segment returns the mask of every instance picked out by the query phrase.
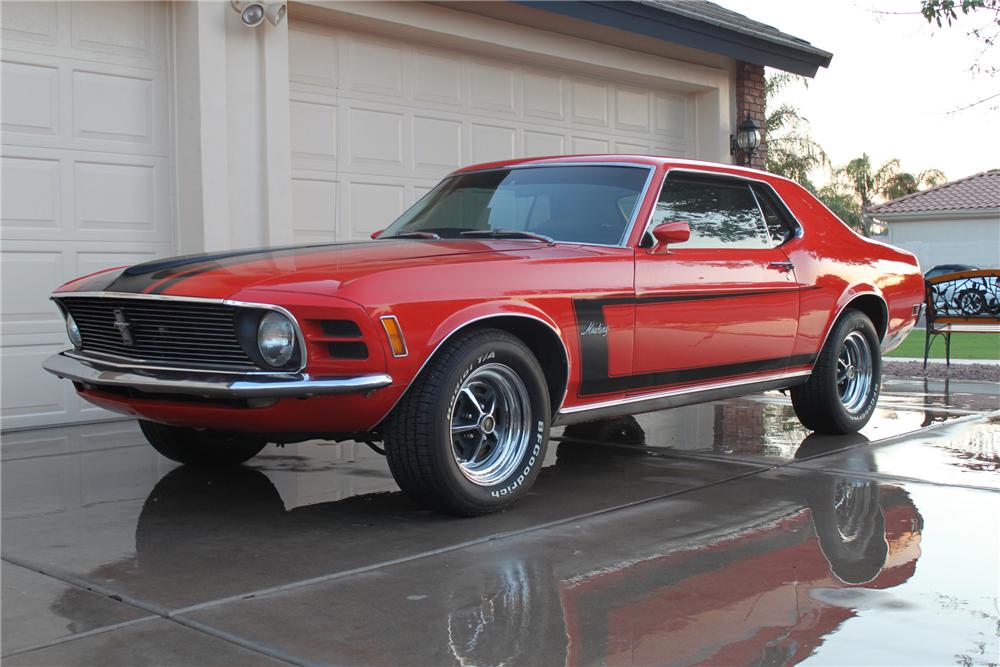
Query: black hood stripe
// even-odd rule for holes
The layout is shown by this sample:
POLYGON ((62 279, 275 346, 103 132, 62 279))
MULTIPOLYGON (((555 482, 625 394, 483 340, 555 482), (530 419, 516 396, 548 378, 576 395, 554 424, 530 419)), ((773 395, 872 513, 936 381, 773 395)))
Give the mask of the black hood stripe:
POLYGON ((161 293, 185 279, 215 270, 260 260, 275 259, 304 254, 309 254, 326 251, 336 248, 363 244, 365 242, 350 242, 273 247, 220 253, 204 253, 142 263, 131 267, 125 270, 103 289, 110 292, 139 293, 161 293))

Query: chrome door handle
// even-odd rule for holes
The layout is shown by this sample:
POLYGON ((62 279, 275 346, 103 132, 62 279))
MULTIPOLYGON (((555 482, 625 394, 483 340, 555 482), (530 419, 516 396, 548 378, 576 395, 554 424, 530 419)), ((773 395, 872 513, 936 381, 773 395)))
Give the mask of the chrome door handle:
POLYGON ((768 267, 776 268, 785 271, 792 271, 794 268, 794 264, 789 261, 772 261, 768 263, 768 267))

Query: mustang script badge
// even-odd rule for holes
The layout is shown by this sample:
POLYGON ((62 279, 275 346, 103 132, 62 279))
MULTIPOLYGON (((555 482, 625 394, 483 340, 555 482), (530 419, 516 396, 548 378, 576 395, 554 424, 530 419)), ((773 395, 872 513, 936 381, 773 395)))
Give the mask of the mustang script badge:
POLYGON ((606 336, 608 332, 608 324, 602 323, 588 322, 581 332, 579 336, 594 335, 606 336))

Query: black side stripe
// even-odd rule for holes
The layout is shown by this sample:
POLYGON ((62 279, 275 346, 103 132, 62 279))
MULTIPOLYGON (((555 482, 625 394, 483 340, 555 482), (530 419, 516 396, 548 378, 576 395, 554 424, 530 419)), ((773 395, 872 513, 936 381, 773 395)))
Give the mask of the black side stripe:
POLYGON ((581 355, 581 379, 579 395, 586 396, 631 391, 692 382, 697 382, 744 374, 780 370, 812 364, 816 355, 809 354, 781 357, 731 364, 674 370, 649 372, 613 377, 609 375, 609 354, 606 323, 603 310, 605 306, 708 300, 754 296, 775 293, 799 292, 815 288, 811 287, 803 290, 791 289, 762 290, 639 297, 627 296, 574 300, 581 355))

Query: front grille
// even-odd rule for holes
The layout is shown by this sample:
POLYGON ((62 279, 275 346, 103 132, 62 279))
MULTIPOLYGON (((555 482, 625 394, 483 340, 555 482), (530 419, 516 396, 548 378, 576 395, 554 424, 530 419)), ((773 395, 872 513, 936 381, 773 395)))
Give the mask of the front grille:
POLYGON ((71 313, 80 331, 83 352, 111 355, 138 363, 173 367, 236 371, 251 371, 260 369, 242 348, 237 335, 237 317, 240 309, 222 304, 161 300, 73 297, 59 299, 60 304, 71 313), (121 328, 126 328, 131 337, 130 345, 123 336, 121 328))

